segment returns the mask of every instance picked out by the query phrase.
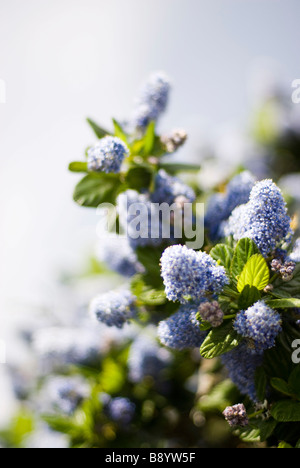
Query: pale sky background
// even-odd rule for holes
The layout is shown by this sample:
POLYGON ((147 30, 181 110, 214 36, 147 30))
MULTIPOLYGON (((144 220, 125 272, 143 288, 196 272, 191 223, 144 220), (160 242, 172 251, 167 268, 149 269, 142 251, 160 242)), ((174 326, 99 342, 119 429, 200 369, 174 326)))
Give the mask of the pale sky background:
POLYGON ((300 0, 20 0, 0 0, 0 78, 6 81, 6 104, 0 104, 0 313, 4 324, 16 304, 38 305, 54 300, 56 292, 56 280, 62 270, 76 270, 96 238, 95 227, 97 219, 93 211, 77 207, 72 200, 72 190, 78 177, 67 172, 68 162, 82 158, 85 147, 95 140, 84 120, 89 115, 108 127, 110 116, 122 119, 131 112, 136 89, 152 70, 165 70, 173 80, 172 97, 168 112, 161 122, 163 129, 184 126, 191 135, 189 151, 194 151, 206 128, 212 131, 220 125, 245 121, 249 108, 249 76, 255 64, 265 58, 278 65, 287 84, 300 77, 300 30, 299 26, 300 0))

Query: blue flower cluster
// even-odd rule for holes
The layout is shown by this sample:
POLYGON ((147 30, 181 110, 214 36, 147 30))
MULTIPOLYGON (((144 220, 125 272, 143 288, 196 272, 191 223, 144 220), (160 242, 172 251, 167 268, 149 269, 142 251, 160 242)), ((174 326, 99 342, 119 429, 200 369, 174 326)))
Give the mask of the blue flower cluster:
POLYGON ((184 304, 190 299, 199 302, 207 294, 217 294, 221 292, 226 284, 229 282, 224 267, 220 266, 207 254, 201 251, 197 252, 181 245, 177 245, 166 248, 161 258, 161 272, 165 287, 166 295, 170 301, 178 301, 184 304))
POLYGON ((278 244, 289 241, 292 233, 290 226, 291 220, 287 213, 286 204, 279 188, 270 180, 265 180, 256 183, 251 192, 249 202, 236 208, 232 213, 224 230, 226 236, 233 235, 235 241, 247 237, 254 241, 264 256, 266 256, 275 250, 278 244))
POLYGON ((98 141, 93 147, 88 150, 88 167, 89 171, 98 172, 112 173, 116 173, 120 172, 121 166, 125 158, 125 157, 129 155, 129 150, 125 144, 118 137, 106 136, 98 141))
POLYGON ((177 312, 167 319, 159 323, 158 330, 158 336, 162 344, 171 348, 180 350, 197 347, 199 348, 205 339, 206 333, 201 331, 199 322, 196 317, 198 311, 197 306, 191 305, 184 305, 177 312))
POLYGON ((135 404, 127 398, 119 397, 115 398, 111 398, 107 406, 107 411, 110 418, 114 421, 123 426, 129 425, 134 416, 136 408, 135 404))
POLYGON ((129 372, 129 377, 132 382, 137 383, 141 381, 146 377, 151 377, 156 380, 160 380, 163 372, 170 363, 172 359, 172 357, 168 350, 160 347, 155 338, 155 331, 149 330, 149 326, 148 329, 138 336, 131 346, 128 360, 129 372))
POLYGON ((151 196, 151 201, 154 203, 166 203, 170 205, 176 202, 177 197, 183 197, 186 201, 190 203, 194 202, 196 197, 194 190, 187 185, 182 182, 179 178, 171 176, 164 171, 165 170, 160 170, 157 175, 155 181, 155 189, 151 196))
POLYGON ((117 201, 120 224, 125 231, 131 248, 135 249, 140 246, 145 246, 149 245, 153 246, 157 246, 161 245, 163 238, 162 224, 159 216, 156 216, 156 209, 155 205, 152 205, 148 194, 140 194, 133 190, 128 190, 119 196, 117 201))
POLYGON ((49 378, 42 390, 41 407, 42 411, 47 412, 62 412, 68 415, 72 415, 84 399, 89 396, 89 389, 84 379, 78 376, 68 377, 57 376, 49 378))
POLYGON ((97 249, 97 256, 99 260, 104 262, 111 270, 116 272, 125 277, 130 277, 138 273, 141 273, 145 270, 141 263, 138 262, 137 255, 129 244, 128 239, 120 236, 114 237, 107 236, 107 237, 101 240, 97 249))
POLYGON ((222 238, 224 235, 224 222, 228 219, 232 212, 237 206, 242 205, 248 202, 251 191, 256 181, 255 177, 249 171, 244 171, 233 178, 228 184, 226 193, 218 193, 213 195, 208 201, 208 203, 205 218, 205 224, 209 232, 211 240, 216 240, 222 238))
POLYGON ((257 398, 255 386, 255 377, 256 369, 263 364, 263 356, 258 354, 253 354, 248 348, 246 343, 242 343, 231 351, 221 356, 221 359, 228 372, 230 378, 243 395, 248 395, 252 401, 256 402, 257 398))
POLYGON ((130 291, 124 290, 118 290, 116 291, 111 291, 98 296, 93 299, 90 305, 90 313, 97 318, 97 320, 105 324, 110 327, 115 326, 113 327, 121 328, 132 318, 136 315, 137 311, 136 306, 136 297, 132 295, 130 291))
POLYGON ((34 350, 40 358, 41 370, 43 374, 47 374, 57 369, 61 369, 71 364, 80 365, 88 365, 94 362, 100 355, 102 350, 100 336, 97 330, 93 328, 83 327, 78 328, 50 327, 36 331, 32 340, 34 350))
POLYGON ((166 74, 162 72, 156 72, 151 75, 147 81, 142 87, 139 93, 139 95, 136 101, 136 106, 133 118, 134 127, 141 129, 145 129, 151 121, 157 121, 159 117, 166 109, 168 101, 170 89, 170 81, 166 74))
POLYGON ((296 263, 300 262, 300 238, 299 238, 295 240, 294 246, 292 252, 289 257, 290 260, 296 262, 296 263))
POLYGON ((264 301, 259 301, 245 311, 241 311, 237 316, 234 325, 235 330, 242 336, 251 340, 251 344, 252 344, 256 353, 262 353, 264 350, 272 348, 275 344, 275 339, 282 329, 280 324, 282 323, 280 314, 266 305, 264 301))

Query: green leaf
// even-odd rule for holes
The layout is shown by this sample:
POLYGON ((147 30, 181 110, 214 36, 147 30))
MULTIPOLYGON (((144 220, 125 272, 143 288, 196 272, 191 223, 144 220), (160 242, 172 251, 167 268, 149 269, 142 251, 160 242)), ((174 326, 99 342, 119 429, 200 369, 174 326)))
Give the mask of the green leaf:
POLYGON ((88 172, 88 167, 87 162, 79 162, 75 161, 77 162, 71 162, 69 165, 69 171, 74 172, 88 172))
POLYGON ((282 443, 281 441, 277 448, 295 448, 290 445, 292 444, 289 444, 286 442, 282 441, 282 443))
POLYGON ((150 306, 157 306, 165 304, 167 301, 165 291, 162 284, 160 288, 152 285, 150 275, 144 275, 140 274, 135 276, 132 280, 131 285, 131 291, 137 298, 140 301, 145 305, 150 306))
POLYGON ((200 353, 204 358, 208 359, 212 359, 232 350, 237 347, 241 339, 232 327, 232 322, 230 321, 217 328, 214 328, 207 336, 202 345, 200 349, 200 353))
POLYGON ((287 298, 283 299, 280 299, 266 300, 266 303, 271 307, 279 309, 292 308, 300 308, 300 299, 296 298, 287 298))
POLYGON ((89 207, 98 207, 102 203, 114 203, 119 192, 121 184, 119 175, 115 174, 95 173, 90 173, 81 180, 75 187, 73 198, 79 205, 89 207))
POLYGON ((283 379, 279 378, 272 378, 270 381, 271 386, 277 391, 287 396, 292 396, 293 394, 293 393, 289 385, 283 379))
POLYGON ((153 171, 151 166, 145 165, 141 165, 139 166, 132 166, 128 171, 125 177, 125 181, 128 187, 129 188, 140 192, 143 189, 148 189, 151 184, 153 176, 153 171))
POLYGON ((114 131, 114 136, 118 137, 119 138, 127 145, 128 143, 128 138, 120 123, 113 119, 114 131))
POLYGON ((144 140, 143 154, 146 156, 151 155, 154 146, 155 138, 155 122, 153 121, 151 122, 150 122, 147 128, 145 133, 144 140))
POLYGON ((87 121, 88 123, 91 127, 98 138, 100 139, 108 135, 111 135, 111 133, 106 130, 98 125, 98 124, 91 119, 89 118, 87 118, 87 121))
POLYGON ((275 429, 277 424, 276 420, 271 419, 266 421, 261 419, 257 419, 249 424, 246 428, 241 430, 240 435, 241 440, 245 442, 263 442, 267 440, 271 436, 275 429))
POLYGON ((160 163, 159 166, 160 169, 164 169, 167 172, 172 175, 174 175, 180 172, 196 172, 200 171, 201 167, 202 166, 190 164, 172 163, 160 163))
POLYGON ((300 403, 292 400, 282 400, 275 403, 271 410, 271 414, 276 421, 281 422, 300 422, 300 403))
POLYGON ((250 258, 254 255, 259 253, 259 250, 255 243, 250 239, 246 238, 242 238, 238 243, 235 249, 233 258, 232 262, 231 271, 232 275, 236 280, 242 272, 246 264, 250 258))
POLYGON ((259 291, 263 290, 269 283, 270 277, 269 269, 266 261, 261 254, 255 254, 248 260, 238 280, 237 287, 238 291, 242 292, 245 286, 247 285, 256 287, 259 291))
POLYGON ((241 310, 244 310, 250 307, 255 303, 261 299, 261 295, 257 288, 253 286, 246 285, 240 295, 238 301, 238 305, 241 310))
POLYGON ((265 399, 267 384, 267 376, 265 371, 263 367, 258 367, 255 373, 255 386, 257 397, 259 401, 264 401, 265 399))
POLYGON ((217 245, 211 249, 210 254, 211 257, 225 268, 228 272, 230 271, 232 259, 234 254, 234 250, 228 246, 224 244, 219 244, 217 245))
POLYGON ((289 387, 293 390, 294 394, 300 399, 300 367, 299 365, 295 367, 295 368, 290 375, 288 383, 289 387))
POLYGON ((292 297, 300 299, 300 263, 298 263, 294 271, 293 278, 292 280, 288 282, 284 282, 281 278, 278 278, 274 283, 274 290, 272 294, 276 296, 283 297, 283 298, 288 297, 292 297))

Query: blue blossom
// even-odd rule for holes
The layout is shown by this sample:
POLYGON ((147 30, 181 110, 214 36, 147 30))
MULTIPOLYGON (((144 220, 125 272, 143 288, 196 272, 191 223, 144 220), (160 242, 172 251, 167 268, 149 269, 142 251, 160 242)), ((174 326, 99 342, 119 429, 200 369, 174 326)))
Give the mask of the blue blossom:
POLYGON ((110 418, 114 421, 120 424, 125 426, 129 424, 132 420, 134 416, 136 407, 134 403, 127 398, 118 397, 111 399, 107 406, 107 411, 110 418))
POLYGON ((154 203, 166 203, 171 205, 176 202, 176 198, 183 197, 187 202, 192 203, 196 199, 195 193, 192 188, 182 182, 179 178, 171 176, 163 170, 159 170, 155 180, 155 189, 151 196, 151 201, 154 203))
POLYGON ((292 233, 290 226, 291 220, 287 213, 286 204, 279 188, 269 179, 256 183, 251 192, 249 202, 236 208, 233 212, 224 230, 226 236, 233 235, 235 241, 247 237, 254 241, 264 256, 274 251, 278 245, 289 241, 292 233))
POLYGON ((223 414, 225 418, 231 427, 238 426, 244 427, 248 425, 250 423, 249 422, 245 406, 242 404, 238 404, 230 407, 228 407, 224 410, 223 414))
MULTIPOLYGON (((120 219, 120 223, 122 227, 126 232, 130 246, 134 249, 140 246, 159 246, 165 241, 170 241, 172 234, 171 227, 167 233, 163 228, 162 218, 159 214, 159 207, 152 203, 148 194, 140 194, 133 190, 128 190, 120 195, 117 200, 118 204, 118 210, 120 219)), ((170 228, 170 221, 168 225, 170 228)))
POLYGON ((250 340, 256 353, 262 353, 264 350, 272 348, 275 344, 275 340, 277 336, 281 331, 281 317, 279 313, 266 305, 264 301, 259 301, 245 311, 241 311, 238 315, 234 323, 235 330, 242 336, 250 340))
POLYGON ((97 255, 100 260, 101 261, 105 262, 110 269, 126 277, 130 277, 136 274, 144 271, 142 264, 138 262, 137 255, 129 244, 128 239, 120 236, 116 237, 111 237, 109 236, 101 240, 101 244, 100 242, 97 249, 97 255))
POLYGON ((113 327, 121 328, 131 319, 137 314, 136 303, 136 297, 132 295, 130 291, 124 290, 119 290, 117 291, 111 291, 98 296, 93 299, 90 305, 90 313, 97 318, 98 321, 101 322, 110 327, 115 326, 113 327))
POLYGON ((88 169, 95 172, 116 173, 120 172, 120 169, 125 157, 129 155, 129 151, 127 147, 118 137, 106 136, 98 141, 93 147, 88 150, 88 169))
POLYGON ((155 338, 155 334, 153 330, 149 330, 150 326, 148 329, 139 335, 132 345, 130 349, 128 361, 129 371, 129 377, 131 381, 137 383, 141 381, 146 377, 151 377, 158 381, 162 376, 163 372, 170 363, 172 359, 171 355, 168 350, 160 347, 155 338))
POLYGON ((206 334, 200 330, 200 324, 196 317, 198 310, 196 305, 184 305, 173 315, 165 320, 160 322, 158 328, 158 336, 162 344, 171 348, 180 350, 188 348, 200 347, 204 340, 206 334))
POLYGON ((254 176, 249 171, 244 171, 233 178, 228 184, 226 193, 215 193, 208 201, 205 219, 205 225, 209 230, 211 239, 216 240, 222 238, 224 235, 224 221, 228 219, 234 209, 238 206, 247 203, 252 189, 256 180, 254 176))
POLYGON ((80 365, 87 365, 93 363, 101 354, 102 350, 101 346, 102 342, 100 334, 93 328, 84 327, 78 328, 56 327, 49 327, 36 331, 33 337, 33 348, 40 359, 41 371, 46 374, 54 370, 63 368, 71 364, 80 365))
POLYGON ((300 238, 299 238, 295 241, 292 252, 289 256, 289 259, 292 261, 296 262, 296 263, 300 262, 300 238))
POLYGON ((228 282, 224 267, 220 266, 207 254, 201 251, 197 252, 186 247, 186 246, 177 245, 166 248, 161 258, 161 272, 165 287, 166 295, 170 301, 178 301, 182 303, 188 302, 189 298, 196 301, 200 302, 201 298, 207 294, 213 293, 216 294, 220 293, 224 287, 228 282))
POLYGON ((84 379, 78 376, 69 377, 59 376, 49 377, 42 389, 40 403, 42 412, 61 412, 68 415, 73 414, 83 400, 89 396, 89 389, 84 379))
POLYGON ((141 129, 145 129, 151 121, 156 121, 165 110, 167 106, 170 89, 170 81, 166 74, 162 72, 156 72, 151 75, 146 83, 141 88, 136 102, 136 106, 133 118, 134 126, 141 129))
POLYGON ((256 402, 257 398, 255 386, 255 377, 256 369, 263 364, 263 356, 261 355, 252 353, 248 348, 246 343, 242 343, 231 351, 221 356, 221 359, 227 370, 230 378, 243 395, 248 395, 252 401, 256 402))

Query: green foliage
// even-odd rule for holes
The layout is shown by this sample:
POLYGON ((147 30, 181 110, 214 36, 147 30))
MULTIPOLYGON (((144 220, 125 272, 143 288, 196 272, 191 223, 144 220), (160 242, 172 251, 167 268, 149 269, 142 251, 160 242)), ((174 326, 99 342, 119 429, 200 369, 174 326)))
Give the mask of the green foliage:
POLYGON ((238 279, 237 288, 239 292, 242 292, 245 286, 255 287, 260 291, 264 289, 269 283, 270 277, 269 269, 266 261, 263 256, 259 254, 255 254, 250 257, 243 269, 238 279))
POLYGON ((75 201, 81 206, 96 208, 103 203, 115 203, 117 195, 121 192, 121 183, 120 176, 115 174, 89 173, 76 185, 73 197, 75 201))
POLYGON ((225 323, 219 327, 211 330, 204 341, 200 349, 200 353, 203 357, 207 359, 211 359, 219 356, 230 351, 236 347, 240 343, 240 338, 237 333, 233 330, 231 321, 227 323, 225 323))

